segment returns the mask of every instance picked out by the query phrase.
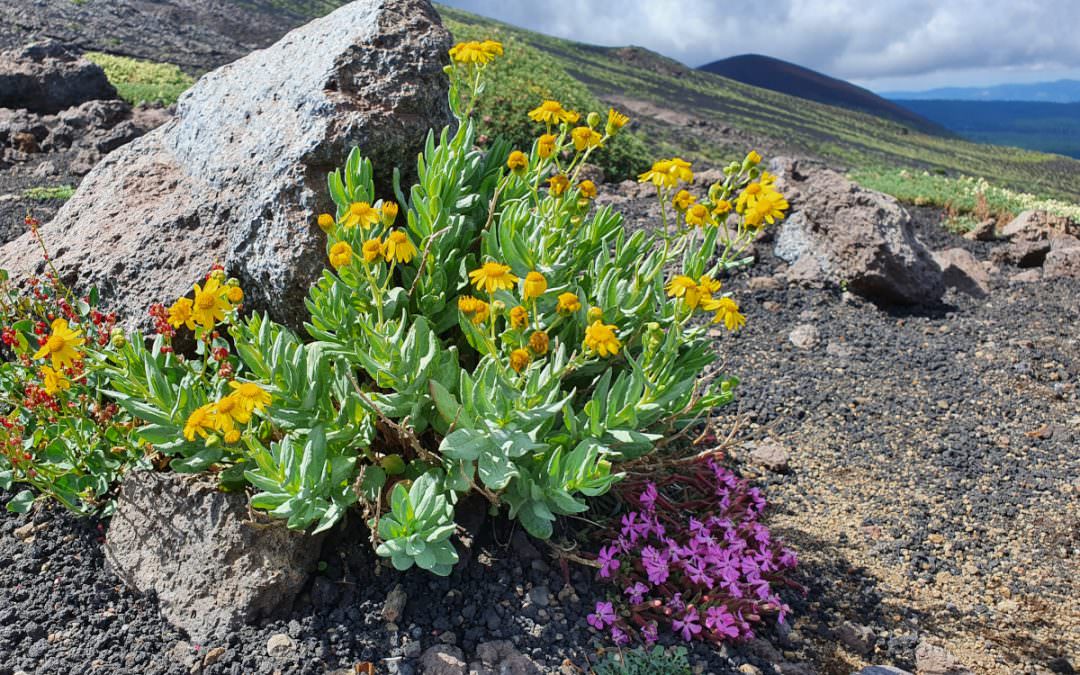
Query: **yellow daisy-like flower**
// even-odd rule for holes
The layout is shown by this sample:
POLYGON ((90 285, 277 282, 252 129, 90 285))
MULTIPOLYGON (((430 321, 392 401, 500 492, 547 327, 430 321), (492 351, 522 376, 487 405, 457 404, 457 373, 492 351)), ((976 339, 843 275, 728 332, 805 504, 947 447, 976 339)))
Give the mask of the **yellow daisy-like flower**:
POLYGON ((189 416, 185 423, 183 434, 186 440, 191 441, 195 440, 196 435, 204 438, 215 428, 214 413, 215 404, 211 403, 202 406, 193 411, 189 416))
POLYGON ((696 201, 696 197, 687 190, 683 189, 678 191, 673 197, 672 202, 675 209, 680 212, 684 212, 692 206, 696 201))
POLYGON ((672 278, 669 282, 666 288, 669 297, 680 298, 689 309, 693 310, 698 306, 702 296, 702 292, 697 283, 693 278, 685 275, 679 275, 672 278))
POLYGON ((486 52, 494 57, 498 57, 504 55, 504 48, 501 42, 489 39, 481 42, 481 46, 486 52))
POLYGON ((629 117, 617 111, 613 108, 609 108, 605 130, 608 135, 613 135, 630 121, 629 117))
POLYGON ((487 302, 470 296, 461 296, 458 300, 458 307, 461 312, 469 316, 474 324, 481 324, 488 318, 490 307, 487 302))
POLYGON ((582 305, 579 298, 575 293, 569 292, 564 292, 558 296, 557 303, 557 312, 572 313, 579 311, 582 305))
POLYGON ((650 170, 639 175, 639 182, 651 182, 657 187, 675 188, 679 182, 689 183, 693 181, 693 174, 690 163, 677 157, 675 158, 659 160, 653 164, 650 170))
POLYGON ((365 263, 370 264, 379 260, 383 254, 383 242, 378 238, 374 238, 363 241, 362 248, 362 258, 365 263))
POLYGON ((586 330, 584 341, 584 347, 603 357, 615 355, 622 346, 616 335, 616 326, 605 324, 599 320, 595 320, 586 330))
POLYGON ((571 132, 571 138, 577 151, 580 152, 590 148, 599 147, 603 138, 601 134, 588 126, 581 126, 574 128, 571 132))
POLYGON ((685 216, 686 223, 691 226, 703 226, 708 223, 712 222, 711 214, 705 205, 698 203, 690 206, 687 210, 685 216))
POLYGON ((558 124, 565 122, 572 124, 577 122, 580 117, 578 113, 571 111, 565 110, 559 101, 549 100, 545 100, 539 106, 528 113, 528 115, 532 120, 549 124, 558 124))
POLYGON ((519 348, 512 351, 510 355, 509 362, 511 367, 514 371, 519 373, 527 367, 531 359, 531 356, 528 350, 519 348))
POLYGON ((524 153, 515 149, 509 154, 506 164, 509 169, 516 174, 524 173, 528 169, 529 163, 528 156, 524 153))
POLYGON ((489 295, 498 290, 511 290, 519 279, 511 271, 510 266, 495 262, 486 262, 479 268, 469 273, 470 279, 478 290, 485 290, 489 295))
POLYGON ((367 229, 381 221, 381 213, 367 202, 355 202, 350 204, 348 209, 341 223, 344 228, 351 228, 359 225, 362 229, 367 229))
POLYGON ((707 275, 702 275, 698 281, 699 290, 705 295, 710 297, 721 289, 722 284, 719 280, 715 280, 707 275))
POLYGON ((540 273, 536 271, 530 271, 524 279, 522 293, 522 297, 526 302, 532 299, 542 296, 546 291, 548 287, 546 278, 540 273))
POLYGON ((185 297, 177 300, 168 310, 168 322, 174 329, 186 325, 188 329, 194 330, 195 326, 193 318, 193 303, 191 299, 185 297))
POLYGON ((394 223, 399 212, 399 207, 397 203, 392 201, 387 201, 382 203, 381 208, 381 221, 384 226, 389 227, 394 223))
POLYGON ((339 268, 350 264, 353 256, 353 248, 346 242, 342 241, 334 244, 331 248, 329 254, 329 261, 334 268, 339 268))
POLYGON ((223 440, 226 444, 231 445, 236 444, 241 439, 241 433, 238 429, 234 429, 229 431, 224 434, 223 440))
POLYGON ((386 261, 396 260, 397 262, 408 264, 419 252, 406 233, 401 230, 394 230, 387 235, 386 241, 383 247, 383 254, 386 261))
POLYGON ((448 51, 452 60, 461 65, 486 65, 503 54, 503 47, 501 43, 490 40, 481 42, 475 41, 462 42, 455 45, 448 51))
POLYGON ((34 359, 50 357, 53 369, 59 370, 74 362, 83 359, 83 354, 77 350, 86 342, 79 330, 71 330, 66 319, 58 318, 51 323, 51 333, 45 342, 34 355, 34 359))
POLYGON ((741 214, 752 208, 760 197, 766 192, 766 188, 759 182, 752 182, 745 187, 736 200, 735 207, 737 212, 741 214))
POLYGON ((740 329, 746 322, 745 316, 739 312, 739 306, 734 300, 729 297, 723 297, 716 299, 710 299, 702 303, 702 308, 707 311, 716 311, 713 323, 723 323, 728 330, 734 332, 740 329))
POLYGON ((222 398, 214 405, 213 414, 213 428, 226 434, 235 429, 236 424, 245 424, 251 420, 251 412, 245 409, 239 398, 234 394, 222 398))
POLYGON ((48 366, 42 366, 40 371, 45 391, 50 395, 55 395, 62 390, 66 390, 70 388, 71 384, 61 371, 52 368, 48 366))
POLYGON ((721 199, 714 204, 712 212, 714 216, 722 216, 731 212, 733 207, 730 201, 723 199, 721 199))
POLYGON ((544 134, 539 137, 537 144, 537 153, 541 158, 545 159, 549 157, 554 153, 556 145, 556 136, 549 134, 544 134))
POLYGON ((773 190, 768 190, 761 195, 753 205, 744 214, 746 224, 750 227, 759 228, 764 226, 766 222, 771 225, 785 217, 784 211, 789 208, 789 204, 780 193, 773 190))
POLYGON ((593 181, 586 179, 581 182, 578 187, 582 198, 589 200, 594 199, 598 193, 596 185, 593 181))
POLYGON ((510 309, 509 315, 511 327, 517 329, 525 326, 528 322, 528 313, 524 306, 518 305, 510 309))
POLYGON ((192 315, 194 322, 201 325, 208 330, 212 328, 218 322, 223 320, 227 312, 232 308, 226 296, 227 289, 221 285, 216 276, 210 278, 201 288, 199 284, 194 285, 195 296, 193 304, 192 315))
POLYGON ((541 330, 535 332, 530 335, 528 344, 530 348, 535 354, 540 355, 546 354, 549 348, 549 337, 547 332, 541 330))
POLYGON ((570 183, 568 177, 562 174, 557 174, 548 178, 550 194, 555 197, 561 197, 569 187, 570 183))
POLYGON ((333 216, 327 213, 318 215, 317 222, 318 227, 325 233, 329 233, 333 228, 335 224, 335 220, 333 216))
POLYGON ((234 305, 238 305, 244 300, 244 291, 238 286, 227 286, 226 299, 234 305))
POLYGON ((271 394, 257 384, 250 382, 229 381, 229 385, 234 391, 230 396, 234 398, 247 413, 250 413, 256 409, 262 411, 271 403, 272 398, 271 394))
POLYGON ((759 164, 763 160, 760 154, 753 150, 751 150, 748 154, 746 158, 746 162, 751 165, 755 165, 759 164))

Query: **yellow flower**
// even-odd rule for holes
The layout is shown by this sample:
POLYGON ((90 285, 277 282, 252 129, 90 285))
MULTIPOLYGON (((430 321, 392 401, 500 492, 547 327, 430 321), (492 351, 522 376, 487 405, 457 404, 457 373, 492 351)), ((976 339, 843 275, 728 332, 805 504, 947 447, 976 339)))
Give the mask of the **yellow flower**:
POLYGON ((319 228, 326 233, 329 233, 333 228, 335 224, 335 220, 333 216, 327 213, 318 215, 317 222, 319 228))
POLYGON ((689 309, 693 310, 698 306, 702 296, 702 292, 697 283, 691 277, 684 275, 679 275, 672 278, 669 282, 666 288, 669 297, 681 298, 689 309))
POLYGON ((378 238, 373 238, 363 242, 362 247, 362 257, 365 263, 370 264, 380 259, 383 253, 383 242, 378 238))
POLYGON ((549 335, 543 330, 532 333, 529 339, 529 346, 536 355, 542 355, 546 354, 549 348, 549 335))
POLYGON ((497 290, 511 290, 519 279, 511 271, 510 266, 495 262, 486 262, 479 268, 469 273, 470 279, 478 290, 485 290, 488 294, 492 294, 497 290))
MULTIPOLYGON (((753 209, 755 219, 759 218, 763 219, 769 224, 773 224, 778 220, 785 218, 785 211, 789 208, 789 204, 786 200, 779 192, 774 191, 770 191, 759 199, 753 209)), ((749 215, 747 219, 749 221, 749 215)))
POLYGON ((717 299, 710 299, 702 303, 702 308, 707 311, 716 311, 713 323, 723 323, 728 330, 733 332, 736 331, 744 325, 746 320, 744 315, 739 312, 739 306, 734 300, 729 297, 724 297, 717 299))
POLYGON ((380 213, 367 202, 355 202, 350 204, 345 216, 342 221, 342 226, 350 228, 360 225, 361 228, 368 229, 373 225, 380 222, 381 217, 380 213))
POLYGON ((653 164, 651 169, 639 176, 639 182, 651 182, 658 188, 664 187, 673 188, 677 186, 680 181, 687 183, 693 182, 693 174, 690 163, 680 158, 658 160, 653 164))
POLYGON ((510 309, 509 315, 511 327, 515 329, 525 326, 528 322, 528 314, 526 308, 520 305, 518 305, 510 309))
POLYGON ((342 241, 334 244, 331 248, 329 254, 329 261, 334 268, 339 268, 350 264, 353 256, 353 250, 347 242, 342 241))
POLYGON ((461 296, 458 300, 458 307, 461 312, 467 315, 472 315, 472 320, 474 324, 481 324, 488 318, 490 307, 485 301, 469 296, 461 296))
POLYGON ((629 117, 617 111, 613 108, 609 108, 605 130, 608 135, 612 135, 624 126, 629 122, 629 117))
POLYGON ((34 360, 46 357, 51 358, 53 368, 59 370, 76 361, 80 360, 84 357, 77 349, 86 342, 78 330, 71 330, 66 319, 58 318, 51 323, 51 333, 46 341, 34 355, 34 360))
POLYGON ((602 323, 600 320, 595 320, 586 330, 584 344, 586 348, 603 357, 617 354, 621 345, 615 334, 616 326, 602 323))
POLYGON ((696 197, 688 191, 684 189, 678 191, 674 196, 672 201, 673 205, 678 212, 683 212, 690 208, 696 201, 696 197))
POLYGON ((234 429, 236 423, 245 424, 251 420, 251 412, 245 409, 237 396, 233 394, 222 398, 213 406, 213 428, 226 434, 234 429))
POLYGON ((707 275, 702 275, 698 281, 698 287, 703 294, 710 297, 721 289, 722 284, 719 280, 715 280, 707 275))
POLYGON ((223 440, 227 444, 231 445, 236 443, 240 440, 241 434, 239 430, 234 429, 225 433, 223 440))
POLYGON ((763 187, 772 188, 775 190, 775 183, 778 178, 774 175, 764 170, 759 177, 758 181, 763 187))
POLYGON ((63 373, 48 366, 41 366, 40 373, 42 378, 45 391, 51 395, 55 395, 62 390, 66 390, 70 388, 71 384, 63 373))
POLYGON ((702 226, 712 221, 710 213, 706 205, 700 204, 694 204, 686 211, 685 218, 688 225, 695 226, 702 226))
POLYGON ((527 155, 521 151, 515 150, 508 157, 506 164, 509 169, 516 174, 524 173, 527 169, 529 164, 529 160, 527 155))
POLYGON ((383 254, 386 261, 395 260, 400 263, 408 263, 417 255, 418 251, 405 232, 401 230, 394 230, 389 233, 383 248, 383 254))
POLYGON ((574 124, 581 116, 576 112, 565 110, 558 101, 550 100, 545 100, 539 106, 528 113, 529 118, 537 122, 543 122, 549 124, 558 124, 564 122, 574 124))
POLYGON ((185 297, 177 300, 168 310, 168 323, 174 328, 178 328, 183 325, 186 325, 188 329, 194 330, 195 326, 193 319, 193 303, 191 299, 185 297))
POLYGON ((527 301, 542 296, 546 291, 548 286, 547 281, 543 275, 535 271, 530 271, 525 277, 523 285, 523 300, 527 301))
POLYGON ((586 179, 578 185, 581 197, 589 200, 594 199, 597 195, 597 188, 594 182, 586 179))
POLYGON ((397 203, 392 201, 387 201, 382 203, 381 208, 381 221, 384 226, 389 227, 394 223, 399 212, 399 207, 397 203))
POLYGON ((762 159, 761 155, 752 149, 746 157, 746 162, 751 165, 756 165, 760 163, 762 159))
POLYGON ((257 409, 262 411, 272 402, 272 395, 257 384, 250 382, 246 382, 230 381, 229 386, 235 391, 231 394, 245 411, 249 413, 257 409))
POLYGON ((569 179, 564 174, 557 174, 548 178, 549 186, 549 191, 552 196, 559 197, 567 190, 570 184, 569 179))
POLYGON ((234 305, 238 305, 243 301, 244 293, 242 289, 238 286, 227 286, 226 296, 227 300, 234 305))
POLYGON ((448 51, 452 60, 459 64, 466 65, 476 64, 481 65, 486 65, 503 54, 503 48, 500 42, 488 40, 482 42, 474 41, 462 42, 455 45, 448 51))
POLYGON ((184 437, 189 441, 194 441, 196 434, 201 437, 205 438, 208 434, 208 430, 213 430, 215 425, 214 418, 214 404, 206 404, 193 411, 186 421, 183 431, 184 437))
POLYGON ((599 147, 603 138, 601 134, 588 126, 581 126, 574 128, 571 132, 571 138, 577 151, 581 152, 589 148, 599 147))
POLYGON ((769 190, 759 182, 752 182, 746 186, 737 198, 735 206, 737 212, 741 214, 752 208, 760 197, 769 190))
POLYGON ((539 137, 537 144, 537 153, 541 158, 545 159, 549 157, 554 153, 556 142, 555 136, 550 134, 544 134, 539 137))
POLYGON ((718 216, 725 215, 732 211, 732 205, 730 201, 722 199, 715 203, 712 212, 714 216, 718 216))
POLYGON ((587 320, 590 322, 598 321, 603 319, 603 312, 601 308, 593 306, 588 309, 587 314, 587 320))
POLYGON ((527 367, 531 359, 531 357, 528 350, 519 348, 520 349, 515 349, 511 352, 509 361, 511 367, 514 371, 519 373, 527 367))
POLYGON ((223 320, 227 311, 232 307, 225 296, 226 288, 220 285, 217 277, 211 277, 202 288, 199 284, 194 284, 195 297, 193 305, 193 320, 208 330, 212 328, 216 322, 223 320))
POLYGON ((577 295, 571 292, 564 292, 558 296, 557 303, 557 312, 572 313, 579 311, 581 308, 581 302, 577 295))

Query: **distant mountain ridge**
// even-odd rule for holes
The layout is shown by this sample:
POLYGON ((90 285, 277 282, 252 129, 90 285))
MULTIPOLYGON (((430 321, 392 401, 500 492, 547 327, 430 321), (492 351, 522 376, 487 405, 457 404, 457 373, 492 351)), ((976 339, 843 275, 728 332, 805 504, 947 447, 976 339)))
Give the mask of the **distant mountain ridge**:
POLYGON ((1080 102, 1080 80, 1063 79, 1054 81, 1026 84, 1006 84, 983 87, 958 87, 938 88, 921 91, 907 91, 881 92, 881 96, 892 101, 907 100, 999 101, 1024 101, 1054 103, 1069 103, 1080 102))
POLYGON ((777 58, 755 54, 744 54, 712 62, 699 67, 700 70, 716 74, 746 84, 817 102, 866 113, 895 121, 926 133, 938 135, 951 135, 945 128, 906 108, 851 83, 777 58))

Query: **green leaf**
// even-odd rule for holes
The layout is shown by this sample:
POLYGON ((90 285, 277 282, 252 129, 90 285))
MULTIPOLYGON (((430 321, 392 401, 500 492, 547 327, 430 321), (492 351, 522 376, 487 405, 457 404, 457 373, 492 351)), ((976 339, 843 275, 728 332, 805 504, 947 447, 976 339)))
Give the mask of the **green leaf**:
POLYGON ((497 450, 489 435, 481 430, 467 429, 458 429, 445 437, 440 444, 439 453, 446 457, 458 460, 475 461, 483 454, 488 454, 497 450))
POLYGON ((16 513, 26 513, 31 507, 35 499, 34 494, 29 490, 22 490, 9 501, 6 506, 7 510, 16 513))

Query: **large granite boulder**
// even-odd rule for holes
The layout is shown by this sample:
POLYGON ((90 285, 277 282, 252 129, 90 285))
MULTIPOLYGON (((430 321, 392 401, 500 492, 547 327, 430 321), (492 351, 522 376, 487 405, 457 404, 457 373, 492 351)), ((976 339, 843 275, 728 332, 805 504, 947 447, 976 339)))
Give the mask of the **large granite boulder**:
POLYGON ((845 284, 848 289, 873 301, 904 304, 927 304, 939 301, 945 290, 941 270, 930 252, 915 236, 910 215, 896 200, 884 194, 862 188, 835 171, 787 158, 777 158, 770 167, 780 177, 777 186, 787 197, 793 210, 777 232, 774 254, 790 264, 788 275, 793 281, 845 284))
MULTIPOLYGON (((451 39, 428 0, 359 0, 290 33, 273 45, 205 75, 180 99, 176 116, 165 125, 108 155, 87 176, 77 192, 41 231, 62 277, 80 287, 98 286, 105 304, 120 314, 128 325, 144 324, 148 305, 184 295, 217 262, 244 284, 248 308, 269 311, 274 318, 298 328, 306 316, 304 301, 308 287, 325 266, 325 237, 313 224, 315 215, 330 208, 325 175, 341 163, 354 145, 372 159, 387 191, 393 167, 411 168, 428 130, 451 122, 443 67, 451 39)), ((0 247, 0 266, 20 275, 43 270, 32 241, 25 236, 0 247)))
POLYGON ((216 488, 216 479, 200 476, 142 471, 129 474, 125 479, 106 535, 105 552, 109 568, 130 588, 141 593, 155 592, 163 618, 186 632, 192 641, 202 644, 221 639, 244 624, 287 611, 319 561, 322 538, 286 529, 283 521, 252 520, 244 493, 223 493, 216 488))
POLYGON ((68 49, 59 42, 47 40, 31 44, 19 50, 0 52, 0 108, 23 109, 36 113, 55 113, 91 100, 116 98, 117 94, 100 67, 68 49))

